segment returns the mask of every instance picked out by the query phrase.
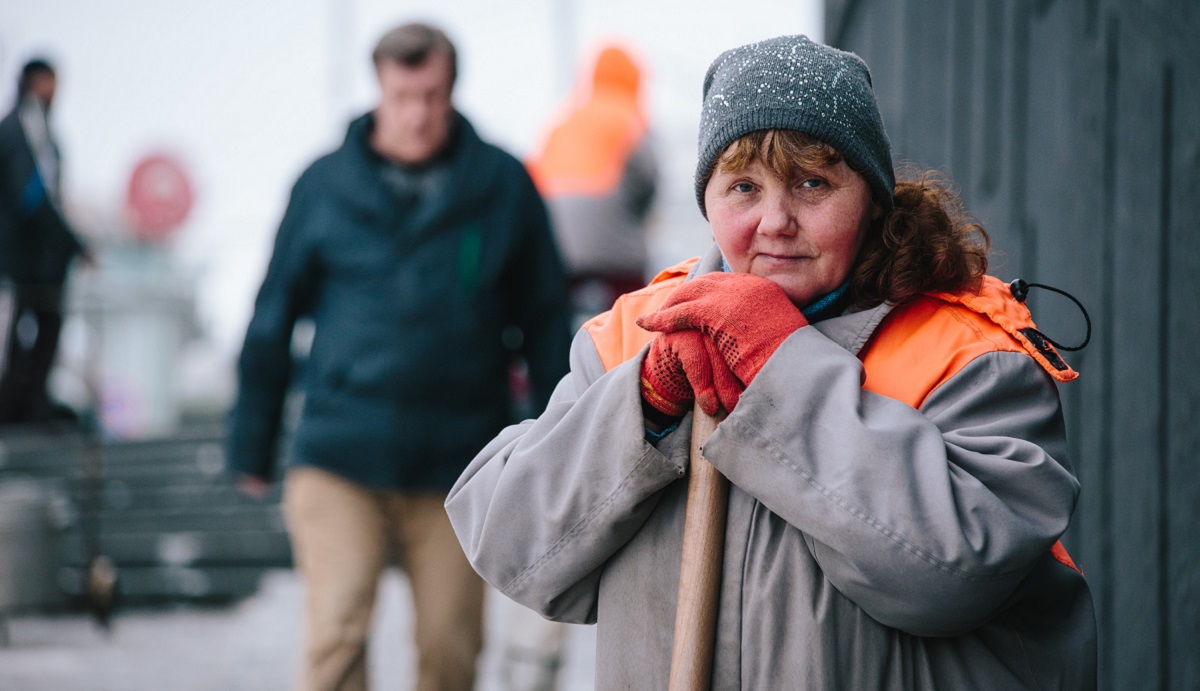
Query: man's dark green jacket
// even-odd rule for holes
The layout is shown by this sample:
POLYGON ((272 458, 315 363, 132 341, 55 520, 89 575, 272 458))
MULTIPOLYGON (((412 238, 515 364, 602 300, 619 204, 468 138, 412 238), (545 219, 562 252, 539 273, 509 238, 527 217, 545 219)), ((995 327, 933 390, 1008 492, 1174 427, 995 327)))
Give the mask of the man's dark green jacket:
POLYGON ((544 205, 520 161, 480 139, 466 119, 458 115, 449 148, 439 156, 442 183, 417 205, 400 203, 381 177, 382 160, 368 146, 373 120, 369 113, 352 122, 343 146, 313 163, 296 182, 255 307, 239 362, 239 391, 231 417, 229 464, 232 470, 270 479, 291 375, 293 329, 301 317, 311 318, 315 333, 302 375, 303 402, 292 451, 293 462, 321 467, 366 487, 409 491, 447 491, 473 456, 510 420, 509 369, 514 341, 528 363, 534 400, 538 411, 567 367, 570 335, 563 270, 551 236, 544 205))

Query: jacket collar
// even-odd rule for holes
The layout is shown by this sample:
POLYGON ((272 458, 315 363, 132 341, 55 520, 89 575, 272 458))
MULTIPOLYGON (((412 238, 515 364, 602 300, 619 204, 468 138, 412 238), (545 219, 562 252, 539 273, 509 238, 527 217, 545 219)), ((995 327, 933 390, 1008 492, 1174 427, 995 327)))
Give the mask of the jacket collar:
MULTIPOLYGON (((498 184, 498 169, 496 156, 489 155, 490 148, 480 138, 468 120, 455 111, 454 132, 446 150, 439 155, 445 157, 447 169, 445 183, 427 200, 422 202, 416 214, 404 221, 418 232, 430 227, 455 209, 474 206, 491 194, 493 186, 498 184)), ((396 211, 382 180, 375 173, 380 157, 370 146, 370 132, 374 125, 373 113, 367 112, 350 123, 345 140, 336 155, 343 161, 342 172, 338 177, 343 200, 373 216, 392 216, 396 211)))

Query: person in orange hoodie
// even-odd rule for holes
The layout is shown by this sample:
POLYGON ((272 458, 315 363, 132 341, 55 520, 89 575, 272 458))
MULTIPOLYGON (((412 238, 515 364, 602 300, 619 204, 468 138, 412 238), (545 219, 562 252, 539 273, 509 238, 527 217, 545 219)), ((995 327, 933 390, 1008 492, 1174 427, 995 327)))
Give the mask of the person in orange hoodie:
POLYGON ((540 192, 547 201, 556 238, 569 273, 572 306, 579 322, 609 308, 616 297, 645 285, 647 221, 656 192, 658 169, 641 100, 643 72, 629 51, 611 43, 600 50, 584 85, 575 92, 576 103, 550 128, 539 151, 526 164, 540 192))

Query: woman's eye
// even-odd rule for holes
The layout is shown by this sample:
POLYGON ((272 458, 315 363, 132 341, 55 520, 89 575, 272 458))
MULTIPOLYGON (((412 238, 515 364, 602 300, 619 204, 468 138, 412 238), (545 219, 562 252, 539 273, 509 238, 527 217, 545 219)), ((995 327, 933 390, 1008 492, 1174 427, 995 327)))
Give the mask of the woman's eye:
POLYGON ((750 193, 754 191, 754 187, 752 184, 745 182, 734 183, 732 189, 736 192, 744 194, 750 193))
POLYGON ((825 185, 825 180, 818 178, 813 178, 804 180, 799 185, 804 188, 814 189, 825 185))

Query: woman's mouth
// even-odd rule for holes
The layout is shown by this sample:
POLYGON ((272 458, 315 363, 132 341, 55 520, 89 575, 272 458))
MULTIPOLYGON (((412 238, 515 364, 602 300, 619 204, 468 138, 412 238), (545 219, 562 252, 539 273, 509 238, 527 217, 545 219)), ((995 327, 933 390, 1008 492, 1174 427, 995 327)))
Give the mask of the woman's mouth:
POLYGON ((793 263, 807 259, 805 256, 785 254, 759 253, 756 258, 762 261, 772 264, 788 264, 793 263))

